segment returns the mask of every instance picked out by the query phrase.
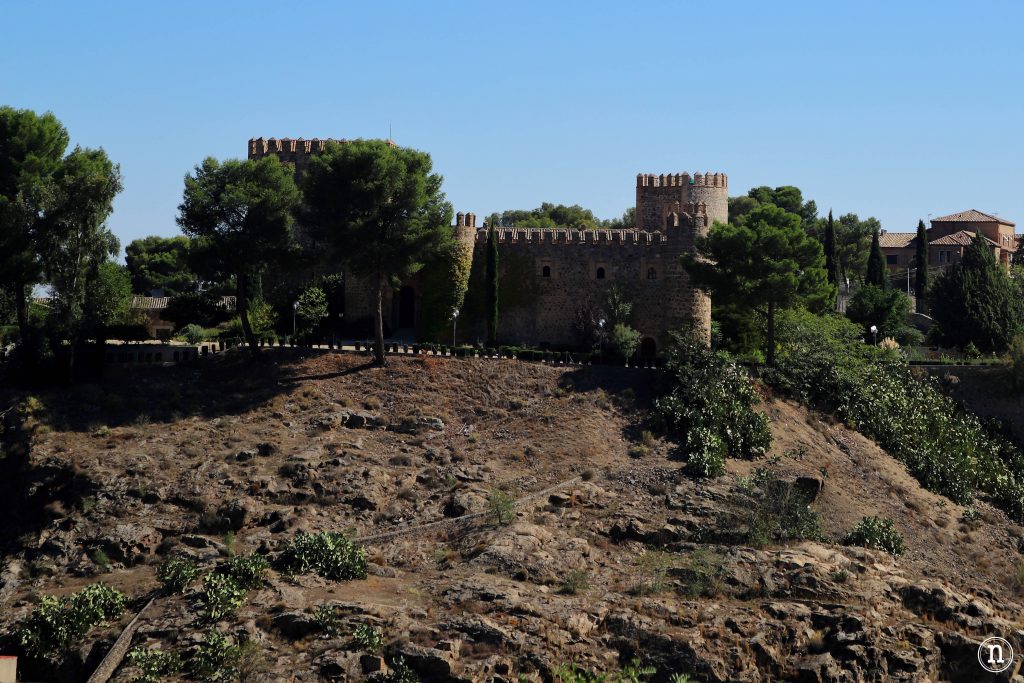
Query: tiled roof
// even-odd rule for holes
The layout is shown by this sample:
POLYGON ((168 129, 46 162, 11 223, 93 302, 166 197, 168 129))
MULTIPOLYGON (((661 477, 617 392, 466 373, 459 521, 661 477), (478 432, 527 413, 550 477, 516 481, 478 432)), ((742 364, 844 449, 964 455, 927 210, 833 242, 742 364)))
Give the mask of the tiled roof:
POLYGON ((899 233, 889 232, 884 232, 879 234, 879 243, 881 248, 905 248, 910 247, 913 241, 916 236, 916 232, 899 233))
MULTIPOLYGON (((969 245, 975 239, 975 233, 966 230, 962 230, 931 241, 929 245, 942 245, 965 246, 969 245)), ((986 237, 985 239, 991 246, 999 246, 997 243, 986 237)))
MULTIPOLYGON (((151 297, 138 295, 134 295, 131 304, 131 309, 144 310, 163 310, 167 308, 171 297, 151 297)), ((235 310, 236 300, 236 296, 221 296, 219 305, 227 310, 235 310)))
POLYGON ((1016 225, 1012 222, 994 215, 985 213, 975 209, 971 209, 966 211, 931 219, 931 223, 940 222, 991 222, 995 221, 1007 225, 1013 226, 1016 225))

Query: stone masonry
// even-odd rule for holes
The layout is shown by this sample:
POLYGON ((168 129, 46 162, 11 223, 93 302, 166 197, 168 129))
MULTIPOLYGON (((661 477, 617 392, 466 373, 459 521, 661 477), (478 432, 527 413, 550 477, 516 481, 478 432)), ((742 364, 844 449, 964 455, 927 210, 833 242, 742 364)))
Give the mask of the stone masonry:
MULTIPOLYGON (((602 305, 613 285, 634 305, 631 324, 642 333, 644 353, 653 354, 664 348, 671 331, 692 324, 706 340, 710 335, 710 298, 691 287, 680 263, 680 255, 693 252, 695 238, 706 234, 713 221, 728 222, 728 187, 725 173, 682 173, 666 175, 640 174, 636 177, 636 227, 629 229, 607 230, 498 228, 500 279, 499 339, 502 343, 571 348, 582 343, 574 323, 582 307, 602 305)), ((294 164, 299 177, 310 156, 323 150, 330 140, 257 139, 249 140, 249 158, 276 154, 285 162, 294 164)), ((473 251, 473 267, 466 309, 479 297, 487 238, 486 226, 477 226, 475 213, 458 213, 454 229, 465 249, 473 251)), ((393 332, 415 329, 415 311, 421 292, 418 278, 412 279, 385 301, 385 316, 393 332)), ((372 316, 374 297, 371 285, 346 279, 346 319, 351 321, 372 316)), ((466 315, 459 322, 461 341, 471 342, 483 337, 483 317, 466 315)))

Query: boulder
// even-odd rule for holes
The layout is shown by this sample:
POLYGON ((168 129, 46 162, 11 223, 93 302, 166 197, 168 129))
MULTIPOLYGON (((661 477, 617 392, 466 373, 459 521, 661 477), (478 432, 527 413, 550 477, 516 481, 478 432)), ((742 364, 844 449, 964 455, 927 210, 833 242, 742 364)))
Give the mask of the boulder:
POLYGON ((284 637, 294 640, 303 638, 319 630, 318 624, 313 620, 311 616, 306 613, 295 611, 281 613, 275 616, 272 621, 274 628, 281 632, 284 637))

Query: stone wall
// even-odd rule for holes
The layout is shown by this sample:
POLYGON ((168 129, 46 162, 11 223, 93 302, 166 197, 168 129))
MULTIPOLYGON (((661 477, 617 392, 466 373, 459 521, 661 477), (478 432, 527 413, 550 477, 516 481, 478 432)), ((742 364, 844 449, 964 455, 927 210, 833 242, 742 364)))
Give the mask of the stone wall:
MULTIPOLYGON (((680 255, 693 252, 695 237, 706 234, 712 222, 728 222, 728 189, 726 173, 680 173, 664 175, 638 174, 636 188, 636 227, 622 230, 531 229, 504 228, 499 230, 499 342, 573 348, 582 342, 575 323, 581 308, 603 306, 612 287, 616 287, 633 305, 632 325, 661 350, 668 343, 670 331, 695 324, 705 339, 710 339, 710 299, 692 288, 680 264, 680 255)), ((476 215, 459 213, 453 228, 465 249, 474 251, 469 289, 457 332, 461 342, 484 340, 484 275, 487 233, 476 225, 476 215)), ((294 166, 297 179, 303 174, 312 155, 322 152, 331 141, 344 144, 345 140, 252 138, 249 142, 248 158, 259 158, 271 154, 294 166)), ((402 325, 404 305, 417 308, 423 288, 419 277, 412 277, 398 290, 386 294, 383 304, 385 323, 393 334, 400 329, 407 333, 420 326, 402 325)), ((347 322, 368 321, 376 309, 376 287, 368 279, 347 276, 345 282, 345 313, 347 322)))

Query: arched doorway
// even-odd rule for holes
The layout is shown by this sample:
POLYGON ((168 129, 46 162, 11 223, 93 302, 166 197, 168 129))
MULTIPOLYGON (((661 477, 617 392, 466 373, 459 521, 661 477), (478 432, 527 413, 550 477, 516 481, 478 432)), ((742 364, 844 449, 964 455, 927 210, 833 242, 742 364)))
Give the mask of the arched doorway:
POLYGON ((415 328, 416 323, 415 300, 415 289, 411 286, 407 285, 402 287, 399 292, 398 303, 398 328, 403 329, 408 329, 415 328))
POLYGON ((640 349, 640 356, 643 361, 654 361, 656 357, 657 349, 656 343, 654 339, 650 337, 645 337, 641 340, 640 349))

